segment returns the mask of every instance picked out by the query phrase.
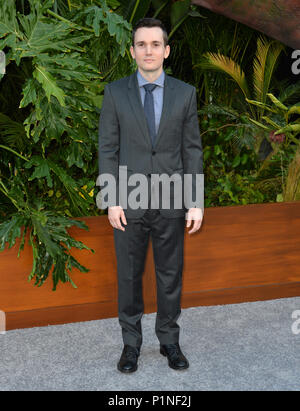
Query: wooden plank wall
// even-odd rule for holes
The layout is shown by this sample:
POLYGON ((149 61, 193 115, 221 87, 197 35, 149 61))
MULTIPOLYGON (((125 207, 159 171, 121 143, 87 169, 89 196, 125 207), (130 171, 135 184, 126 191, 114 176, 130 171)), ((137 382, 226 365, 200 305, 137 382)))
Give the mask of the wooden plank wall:
MULTIPOLYGON (((228 304, 296 296, 300 296, 300 201, 296 202, 211 208, 206 209, 201 229, 195 234, 189 235, 186 227, 182 298, 182 308, 205 305, 228 304)), ((116 262, 113 239, 113 231, 106 216, 81 218, 89 227, 89 232, 73 226, 69 231, 74 237, 95 250, 94 254, 89 251, 73 249, 72 253, 79 262, 89 268, 91 272, 83 273, 74 270, 72 277, 78 288, 74 289, 70 284, 59 284, 57 290, 53 293, 51 278, 40 289, 26 280, 32 267, 32 250, 27 244, 19 260, 17 256, 17 247, 0 252, 0 309, 6 313, 7 330, 12 329, 106 318, 118 317, 117 298, 117 283, 116 262)), ((143 288, 145 307, 145 313, 156 312, 156 282, 151 243, 150 241, 143 278, 143 288)))

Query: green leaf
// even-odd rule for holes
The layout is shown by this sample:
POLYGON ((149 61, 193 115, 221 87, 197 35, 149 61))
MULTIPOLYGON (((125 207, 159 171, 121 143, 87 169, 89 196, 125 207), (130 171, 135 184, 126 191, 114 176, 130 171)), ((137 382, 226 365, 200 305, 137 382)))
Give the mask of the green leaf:
POLYGON ((278 130, 274 133, 276 135, 281 134, 287 132, 300 132, 300 124, 290 124, 278 130))
POLYGON ((64 186, 73 204, 73 206, 77 213, 86 215, 88 211, 88 207, 89 203, 93 203, 93 199, 87 195, 87 193, 79 188, 75 180, 69 175, 67 173, 64 169, 52 161, 48 159, 48 164, 52 171, 53 171, 64 186), (82 195, 83 193, 84 199, 79 194, 80 191, 82 195))
POLYGON ((280 126, 272 120, 266 116, 262 116, 262 119, 267 122, 267 123, 271 125, 276 129, 280 129, 280 126))
POLYGON ((282 103, 271 93, 267 93, 267 95, 272 101, 275 105, 277 107, 282 110, 287 111, 288 111, 288 107, 286 106, 282 103))
POLYGON ((246 153, 244 153, 241 159, 241 163, 242 165, 246 164, 249 157, 246 153))
POLYGON ((23 108, 27 106, 28 104, 33 103, 34 103, 37 97, 36 92, 35 82, 34 79, 30 78, 26 81, 22 94, 23 94, 23 99, 20 101, 19 108, 23 108))
POLYGON ((290 108, 289 108, 288 112, 288 116, 290 116, 292 114, 300 114, 300 103, 297 103, 297 104, 293 106, 290 108))
POLYGON ((194 17, 200 17, 206 19, 207 19, 207 17, 203 15, 202 15, 196 10, 191 10, 187 13, 191 16, 194 17))
POLYGON ((214 151, 216 155, 219 155, 221 152, 220 146, 219 145, 215 145, 214 147, 214 151))
POLYGON ((270 128, 259 122, 249 117, 249 121, 261 128, 265 130, 268 130, 269 132, 270 128))
POLYGON ((69 147, 66 153, 66 160, 68 164, 69 168, 70 167, 75 164, 77 167, 82 168, 84 165, 84 160, 82 156, 82 150, 83 152, 82 144, 81 144, 77 142, 73 142, 69 147))
POLYGON ((48 186, 53 188, 53 184, 52 179, 50 173, 50 168, 48 162, 48 160, 38 156, 33 156, 25 165, 26 168, 31 168, 29 167, 35 166, 34 172, 32 174, 27 180, 31 181, 36 178, 38 179, 41 178, 46 177, 48 186))
POLYGON ((29 244, 31 245, 33 254, 33 264, 31 272, 28 277, 28 281, 29 281, 34 277, 37 265, 38 257, 38 249, 34 242, 33 237, 32 231, 30 231, 30 233, 29 244))
POLYGON ((33 73, 33 75, 41 84, 45 92, 49 102, 50 100, 51 95, 55 96, 59 102, 62 106, 65 106, 64 95, 64 91, 58 87, 54 78, 49 72, 47 72, 45 68, 37 65, 33 73))
POLYGON ((250 100, 252 99, 245 98, 247 102, 254 105, 267 110, 274 113, 277 113, 277 111, 273 109, 269 106, 267 104, 254 100, 250 100))
POLYGON ((36 211, 35 215, 32 215, 32 222, 34 229, 34 234, 37 235, 39 241, 43 243, 45 246, 48 252, 53 258, 56 258, 63 253, 61 249, 57 243, 51 239, 51 236, 45 222, 42 219, 46 216, 41 213, 37 212, 36 211))
POLYGON ((175 1, 171 6, 171 16, 170 14, 171 26, 172 28, 175 27, 178 22, 184 17, 188 14, 190 5, 190 0, 181 0, 179 1, 175 1))
POLYGON ((278 194, 277 193, 276 202, 283 202, 283 197, 282 193, 278 194))
POLYGON ((14 244, 15 246, 16 238, 21 236, 21 228, 25 222, 27 220, 21 215, 14 215, 10 218, 11 219, 0 224, 0 251, 4 251, 6 242, 8 243, 8 248, 11 248, 14 244))
POLYGON ((84 14, 86 18, 86 24, 93 28, 96 36, 98 37, 100 33, 100 29, 105 22, 108 31, 111 36, 115 37, 117 42, 120 46, 120 53, 123 57, 125 54, 126 46, 130 43, 131 39, 131 24, 125 20, 118 13, 110 12, 104 1, 101 9, 97 6, 91 6, 86 8, 81 12, 76 15, 75 21, 79 19, 84 14))
POLYGON ((232 163, 232 167, 234 168, 238 166, 240 163, 241 159, 239 155, 236 155, 232 163))

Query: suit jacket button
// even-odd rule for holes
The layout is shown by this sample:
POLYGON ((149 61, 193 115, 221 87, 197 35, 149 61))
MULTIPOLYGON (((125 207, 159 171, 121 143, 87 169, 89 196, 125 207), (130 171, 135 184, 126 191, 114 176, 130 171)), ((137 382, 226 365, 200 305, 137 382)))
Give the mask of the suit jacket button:
POLYGON ((154 150, 152 150, 152 155, 155 155, 156 153, 156 151, 154 150))

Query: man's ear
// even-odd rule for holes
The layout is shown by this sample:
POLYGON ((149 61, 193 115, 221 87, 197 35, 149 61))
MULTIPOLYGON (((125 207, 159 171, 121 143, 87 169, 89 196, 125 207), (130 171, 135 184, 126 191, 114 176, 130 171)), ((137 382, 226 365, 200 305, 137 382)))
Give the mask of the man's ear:
POLYGON ((164 56, 165 59, 168 58, 168 57, 170 53, 170 47, 168 44, 166 47, 165 54, 165 58, 164 56))
POLYGON ((135 59, 135 55, 133 46, 130 47, 130 52, 133 59, 135 59))

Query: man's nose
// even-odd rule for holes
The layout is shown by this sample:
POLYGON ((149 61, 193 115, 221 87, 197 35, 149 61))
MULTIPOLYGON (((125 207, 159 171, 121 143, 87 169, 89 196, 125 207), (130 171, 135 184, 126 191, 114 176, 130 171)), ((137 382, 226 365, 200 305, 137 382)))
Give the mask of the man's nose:
POLYGON ((152 54, 152 49, 151 45, 147 45, 146 48, 146 54, 152 54))

